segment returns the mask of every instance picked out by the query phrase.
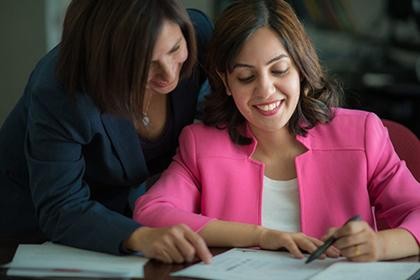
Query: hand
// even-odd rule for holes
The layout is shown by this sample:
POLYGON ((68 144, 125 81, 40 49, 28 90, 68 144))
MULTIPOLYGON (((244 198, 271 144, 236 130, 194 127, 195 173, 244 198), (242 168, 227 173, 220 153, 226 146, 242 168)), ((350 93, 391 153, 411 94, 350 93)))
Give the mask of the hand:
MULTIPOLYGON (((308 236, 300 232, 292 233, 288 232, 284 232, 263 228, 260 235, 259 240, 259 246, 263 249, 275 250, 283 248, 287 249, 294 257, 299 258, 303 258, 304 256, 301 250, 311 253, 316 250, 319 246, 323 244, 321 240, 308 236)), ((330 257, 339 257, 339 251, 334 247, 332 246, 326 251, 326 255, 330 257)), ((326 256, 324 254, 321 258, 326 256)))
POLYGON ((341 255, 352 261, 361 262, 382 260, 383 252, 383 242, 379 235, 364 221, 354 221, 346 224, 340 228, 333 228, 329 229, 329 233, 324 237, 325 239, 334 234, 338 239, 333 245, 341 251, 341 255))
POLYGON ((193 262, 195 255, 205 263, 210 263, 212 256, 204 241, 200 236, 185 225, 177 225, 172 227, 162 228, 141 227, 134 231, 128 239, 124 242, 124 246, 128 249, 135 251, 140 251, 147 257, 156 259, 166 263, 174 263, 193 262))

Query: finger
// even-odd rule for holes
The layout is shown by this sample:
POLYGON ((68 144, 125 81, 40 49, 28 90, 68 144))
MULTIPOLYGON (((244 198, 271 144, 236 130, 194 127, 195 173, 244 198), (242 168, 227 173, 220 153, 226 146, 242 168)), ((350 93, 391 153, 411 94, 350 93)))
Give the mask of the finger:
POLYGON ((291 242, 286 242, 286 244, 284 246, 294 257, 299 258, 303 258, 304 256, 294 241, 289 241, 291 242))
POLYGON ((164 263, 169 264, 173 262, 172 258, 170 256, 166 251, 166 249, 162 248, 160 248, 156 250, 154 255, 152 256, 151 257, 160 261, 164 263))
POLYGON ((342 251, 347 248, 361 244, 365 243, 368 239, 368 234, 366 231, 362 231, 351 235, 347 235, 338 239, 334 244, 334 246, 335 246, 342 251))
POLYGON ((171 262, 179 263, 183 263, 185 260, 183 256, 176 246, 173 242, 171 242, 165 244, 167 249, 166 250, 165 252, 168 254, 171 260, 171 262))
POLYGON ((205 242, 201 236, 195 232, 188 228, 189 229, 185 231, 185 236, 186 238, 194 248, 197 256, 206 264, 210 263, 212 259, 212 255, 209 250, 205 242))
POLYGON ((336 227, 331 227, 333 228, 329 228, 327 232, 324 236, 322 236, 321 240, 324 241, 330 237, 331 236, 335 234, 335 232, 339 229, 336 227))
POLYGON ((362 221, 353 221, 346 224, 340 228, 336 231, 335 235, 337 238, 341 238, 343 237, 357 234, 365 230, 369 227, 370 227, 366 222, 362 221))
POLYGON ((323 242, 314 238, 309 237, 305 237, 303 240, 299 240, 298 243, 299 248, 303 249, 305 251, 310 253, 314 252, 317 248, 323 244, 323 242))
POLYGON ((360 244, 358 245, 352 246, 347 248, 343 250, 342 251, 343 256, 353 261, 365 259, 368 257, 369 257, 368 254, 367 246, 365 245, 360 244))
POLYGON ((324 242, 318 239, 312 237, 308 237, 308 239, 316 245, 316 247, 317 247, 321 246, 324 242))
POLYGON ((325 253, 326 255, 326 256, 330 257, 335 258, 339 257, 341 254, 340 250, 334 246, 330 246, 325 253))
MULTIPOLYGON (((320 258, 328 256, 329 257, 333 257, 335 258, 340 256, 340 251, 334 246, 330 246, 320 258)), ((321 246, 324 242, 319 240, 315 238, 311 238, 310 236, 311 241, 315 244, 317 248, 321 246)), ((313 251, 309 252, 312 253, 312 252, 313 251)))
POLYGON ((193 261, 196 254, 196 251, 193 245, 194 244, 191 244, 189 240, 186 239, 185 234, 184 232, 181 237, 180 237, 176 240, 175 245, 180 253, 181 253, 183 257, 186 262, 191 262, 193 261))

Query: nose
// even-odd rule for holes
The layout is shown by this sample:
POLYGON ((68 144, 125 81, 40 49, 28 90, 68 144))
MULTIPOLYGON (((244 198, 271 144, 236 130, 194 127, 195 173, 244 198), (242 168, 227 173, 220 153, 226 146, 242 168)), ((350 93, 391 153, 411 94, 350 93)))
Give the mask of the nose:
POLYGON ((267 75, 263 75, 259 77, 256 87, 255 91, 257 95, 261 98, 266 98, 270 96, 276 92, 276 89, 275 84, 273 79, 267 75))
POLYGON ((159 64, 159 70, 157 74, 157 75, 161 80, 169 82, 173 81, 176 77, 177 73, 176 68, 176 63, 169 58, 168 59, 162 60, 159 64))

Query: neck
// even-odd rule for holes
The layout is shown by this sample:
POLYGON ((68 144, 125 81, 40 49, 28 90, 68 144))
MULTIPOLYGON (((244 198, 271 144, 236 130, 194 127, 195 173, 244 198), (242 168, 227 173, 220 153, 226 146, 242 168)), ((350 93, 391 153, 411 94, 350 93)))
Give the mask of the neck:
POLYGON ((167 95, 161 94, 153 94, 153 100, 149 103, 148 110, 143 109, 143 115, 140 120, 136 120, 136 127, 139 134, 144 138, 151 140, 158 138, 162 133, 164 129, 168 112, 167 111, 167 95), (146 127, 144 123, 144 119, 145 113, 149 121, 146 127))
POLYGON ((257 146, 252 158, 265 164, 264 174, 272 179, 281 180, 289 180, 297 177, 295 162, 296 157, 305 152, 306 148, 288 131, 287 126, 281 129, 273 132, 259 130, 251 127, 255 137, 258 142, 257 146))
POLYGON ((254 135, 258 142, 257 148, 259 152, 265 155, 274 155, 279 154, 279 152, 283 154, 287 151, 293 151, 294 149, 299 143, 294 135, 291 135, 286 126, 279 130, 273 132, 267 131, 258 130, 251 127, 254 135))

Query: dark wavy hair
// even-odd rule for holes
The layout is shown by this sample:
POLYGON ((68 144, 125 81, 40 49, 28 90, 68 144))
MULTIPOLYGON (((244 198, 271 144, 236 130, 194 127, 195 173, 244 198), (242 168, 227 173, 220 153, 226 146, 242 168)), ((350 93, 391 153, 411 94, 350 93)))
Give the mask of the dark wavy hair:
POLYGON ((219 74, 225 75, 233 71, 232 66, 244 43, 261 27, 269 27, 277 34, 280 41, 288 53, 298 71, 301 81, 300 88, 301 92, 297 107, 288 124, 289 131, 294 135, 306 135, 307 131, 318 123, 324 123, 330 121, 333 117, 333 108, 341 104, 342 88, 334 81, 329 81, 320 65, 317 54, 304 29, 290 5, 282 0, 243 0, 234 2, 226 8, 216 23, 213 37, 210 43, 206 68, 212 92, 207 97, 204 103, 203 116, 203 122, 207 125, 222 129, 227 128, 233 142, 244 145, 251 143, 251 139, 243 135, 240 129, 245 120, 236 107, 232 97, 227 95, 224 84, 219 74))
POLYGON ((113 113, 131 118, 140 116, 154 46, 164 21, 168 20, 178 24, 186 40, 189 54, 184 64, 181 72, 184 77, 191 74, 196 63, 196 41, 194 29, 186 10, 179 0, 126 0, 122 1, 110 0, 73 0, 67 10, 63 27, 63 33, 59 49, 59 55, 57 67, 58 75, 70 95, 74 96, 79 89, 90 96, 101 111, 113 113))

